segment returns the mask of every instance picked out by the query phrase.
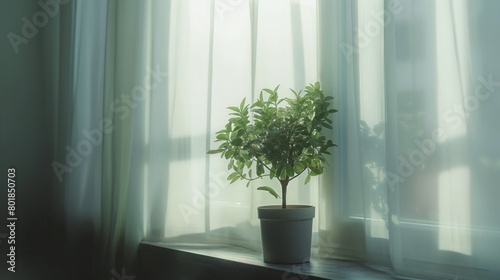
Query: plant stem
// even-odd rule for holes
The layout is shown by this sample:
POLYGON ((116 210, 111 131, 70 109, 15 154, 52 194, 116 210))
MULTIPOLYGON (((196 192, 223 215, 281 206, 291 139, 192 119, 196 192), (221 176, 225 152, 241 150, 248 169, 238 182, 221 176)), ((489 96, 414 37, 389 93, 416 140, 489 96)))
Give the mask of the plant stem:
POLYGON ((280 181, 282 188, 282 208, 284 209, 286 208, 286 204, 287 186, 289 182, 288 176, 287 179, 283 180, 280 180, 280 181))

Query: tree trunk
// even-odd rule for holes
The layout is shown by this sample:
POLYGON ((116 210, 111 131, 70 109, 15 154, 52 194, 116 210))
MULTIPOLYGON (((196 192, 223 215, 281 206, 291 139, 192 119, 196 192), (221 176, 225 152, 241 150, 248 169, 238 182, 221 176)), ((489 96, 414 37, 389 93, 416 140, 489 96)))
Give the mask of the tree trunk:
POLYGON ((287 190, 287 186, 289 182, 289 181, 287 178, 286 180, 280 181, 282 188, 282 208, 285 209, 287 204, 286 200, 287 190))

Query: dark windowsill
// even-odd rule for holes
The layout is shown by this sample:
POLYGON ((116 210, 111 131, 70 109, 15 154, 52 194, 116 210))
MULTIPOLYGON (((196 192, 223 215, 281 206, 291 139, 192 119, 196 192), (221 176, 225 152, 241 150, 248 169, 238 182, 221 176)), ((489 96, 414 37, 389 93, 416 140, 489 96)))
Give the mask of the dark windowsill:
POLYGON ((253 279, 308 280, 339 279, 398 279, 389 271, 376 270, 362 263, 352 261, 312 259, 310 263, 290 265, 269 264, 262 261, 261 253, 239 247, 226 245, 188 244, 175 244, 151 242, 142 242, 139 247, 139 279, 159 279, 180 280, 239 279, 237 280, 253 279))

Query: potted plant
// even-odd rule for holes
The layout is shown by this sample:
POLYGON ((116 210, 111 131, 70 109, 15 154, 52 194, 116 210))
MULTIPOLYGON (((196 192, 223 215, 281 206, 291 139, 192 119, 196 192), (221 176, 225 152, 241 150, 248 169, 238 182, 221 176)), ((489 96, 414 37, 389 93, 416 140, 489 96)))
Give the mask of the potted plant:
POLYGON ((289 182, 304 173, 306 185, 311 177, 322 174, 326 161, 325 154, 329 154, 329 147, 337 146, 321 133, 323 129, 332 129, 332 120, 328 117, 337 110, 329 108, 332 97, 324 95, 320 87, 320 82, 306 86, 304 92, 291 90, 295 98, 278 98, 278 86, 273 90, 264 88, 260 93, 260 97, 251 105, 246 104, 245 98, 238 106, 229 107, 230 117, 224 129, 216 132, 216 142, 222 142, 217 149, 209 150, 207 154, 219 154, 228 161, 228 169, 232 171, 227 178, 232 183, 238 180, 248 180, 247 188, 252 181, 266 177, 279 181, 281 188, 281 196, 270 186, 261 186, 256 189, 269 192, 273 196, 282 199, 282 205, 258 207, 258 214, 261 224, 264 261, 274 263, 300 263, 309 261, 311 244, 312 220, 316 211, 313 206, 295 205, 287 205, 287 189, 289 182))

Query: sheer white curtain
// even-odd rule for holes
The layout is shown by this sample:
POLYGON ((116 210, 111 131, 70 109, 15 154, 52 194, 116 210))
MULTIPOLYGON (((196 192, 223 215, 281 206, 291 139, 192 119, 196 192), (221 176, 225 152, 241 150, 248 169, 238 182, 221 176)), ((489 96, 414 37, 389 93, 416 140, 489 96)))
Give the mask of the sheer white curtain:
MULTIPOLYGON (((497 176, 498 153, 495 145, 498 134, 493 124, 500 100, 495 94, 499 84, 498 57, 495 53, 500 41, 493 31, 498 22, 490 13, 499 7, 494 1, 339 1, 334 3, 319 2, 330 10, 319 9, 325 19, 332 9, 339 9, 351 15, 351 20, 338 24, 345 27, 334 31, 324 28, 320 36, 326 45, 337 46, 335 61, 345 74, 335 87, 339 95, 339 152, 338 173, 333 178, 340 184, 338 194, 342 199, 338 222, 334 223, 331 240, 339 246, 329 251, 356 256, 365 253, 368 260, 392 265, 396 273, 404 276, 417 277, 468 279, 496 279, 500 274, 498 267, 498 241, 500 234, 498 220, 493 218, 500 210, 492 198, 498 196, 499 189, 494 182, 497 176), (356 223, 365 227, 361 238, 344 238, 343 233, 352 229, 359 233, 356 223), (363 245, 352 244, 349 240, 365 240, 363 245)), ((326 64, 322 75, 336 76, 326 64)))
MULTIPOLYGON (((146 162, 150 183, 146 187, 148 192, 156 200, 147 202, 156 220, 150 224, 147 240, 168 240, 225 243, 237 244, 260 250, 260 234, 256 212, 256 206, 281 203, 270 196, 252 187, 245 188, 245 182, 237 182, 230 186, 226 180, 228 173, 226 160, 205 154, 213 146, 215 132, 223 128, 227 120, 227 107, 239 103, 245 97, 249 102, 264 88, 273 88, 279 84, 283 95, 290 95, 289 88, 300 89, 316 80, 316 1, 285 1, 173 1, 170 9, 168 35, 169 44, 165 50, 168 54, 168 86, 163 93, 152 97, 152 105, 144 120, 149 123, 152 144, 147 147, 153 161, 146 162)), ((290 193, 290 203, 318 205, 318 194, 317 181, 306 187, 302 186, 303 178, 299 178, 294 184, 290 193)))
MULTIPOLYGON (((54 168, 57 177, 65 187, 65 214, 69 236, 68 253, 78 249, 86 232, 93 237, 94 276, 106 278, 113 271, 131 270, 139 240, 229 243, 260 250, 260 234, 256 212, 257 205, 280 204, 266 193, 244 187, 243 182, 228 186, 226 163, 217 157, 209 157, 206 153, 212 144, 214 133, 225 125, 228 107, 246 98, 250 101, 262 88, 280 86, 282 94, 290 94, 288 88, 299 89, 317 80, 316 41, 316 1, 209 1, 201 0, 179 1, 75 1, 71 6, 67 21, 71 35, 64 39, 70 50, 59 78, 63 81, 64 92, 70 93, 60 105, 59 147, 56 160, 65 165, 69 156, 74 161, 68 170, 60 165, 54 168)), ((289 203, 318 205, 318 181, 313 179, 308 187, 302 186, 303 177, 290 186, 289 203)))
MULTIPOLYGON (((289 203, 316 205, 318 213, 314 223, 314 243, 319 257, 348 257, 390 265, 402 276, 484 279, 498 279, 500 224, 497 218, 499 189, 496 184, 500 158, 494 145, 499 139, 495 124, 498 102, 499 59, 496 53, 500 40, 494 31, 499 22, 493 13, 500 8, 495 1, 420 1, 326 0, 220 1, 216 0, 126 1, 77 1, 75 5, 69 83, 65 85, 72 94, 63 107, 72 108, 59 117, 69 116, 71 125, 63 142, 76 149, 93 129, 101 128, 102 139, 71 173, 65 174, 67 214, 70 230, 77 231, 82 228, 74 225, 84 220, 100 239, 95 247, 101 256, 95 264, 97 272, 102 259, 106 261, 107 269, 119 270, 131 263, 139 240, 154 241, 237 244, 260 251, 260 237, 256 206, 280 203, 266 193, 243 187, 244 183, 227 184, 226 161, 205 154, 213 144, 214 133, 222 128, 227 117, 226 107, 239 103, 245 96, 249 102, 262 88, 280 86, 281 92, 286 95, 288 88, 299 89, 319 79, 327 93, 335 97, 335 128, 331 135, 339 146, 330 160, 332 167, 308 186, 302 186, 303 178, 296 180, 290 188, 289 203), (97 21, 88 15, 99 9, 97 21)), ((60 148, 59 160, 64 161, 68 151, 60 148)))
POLYGON ((393 125, 392 144, 397 147, 388 163, 388 170, 399 176, 397 181, 389 182, 391 207, 389 219, 392 258, 396 271, 405 274, 417 273, 423 275, 485 279, 499 278, 500 272, 496 259, 500 259, 499 251, 492 248, 499 243, 500 227, 498 219, 493 218, 500 209, 491 198, 498 196, 499 189, 495 179, 498 175, 498 149, 494 148, 499 136, 493 124, 498 114, 499 99, 495 93, 498 89, 499 71, 498 56, 495 51, 500 44, 500 37, 492 35, 499 19, 491 16, 491 11, 499 8, 498 2, 490 1, 402 1, 401 12, 394 17, 394 24, 388 30, 385 42, 392 51, 386 51, 386 97, 396 102, 397 108, 389 111, 387 117, 399 121, 393 125))
POLYGON ((66 242, 65 246, 66 254, 73 257, 68 263, 74 266, 68 273, 73 273, 90 260, 92 279, 108 279, 117 275, 134 275, 134 261, 138 244, 145 234, 143 223, 147 221, 144 201, 146 197, 145 186, 145 149, 149 135, 144 122, 146 109, 151 105, 151 97, 159 91, 164 92, 167 77, 165 60, 157 45, 167 46, 161 41, 165 34, 158 38, 152 36, 154 25, 158 30, 166 21, 154 23, 153 12, 155 8, 168 11, 169 3, 164 1, 89 1, 71 1, 61 13, 62 20, 59 38, 61 53, 58 75, 59 80, 58 125, 57 154, 52 166, 63 193, 66 242))

